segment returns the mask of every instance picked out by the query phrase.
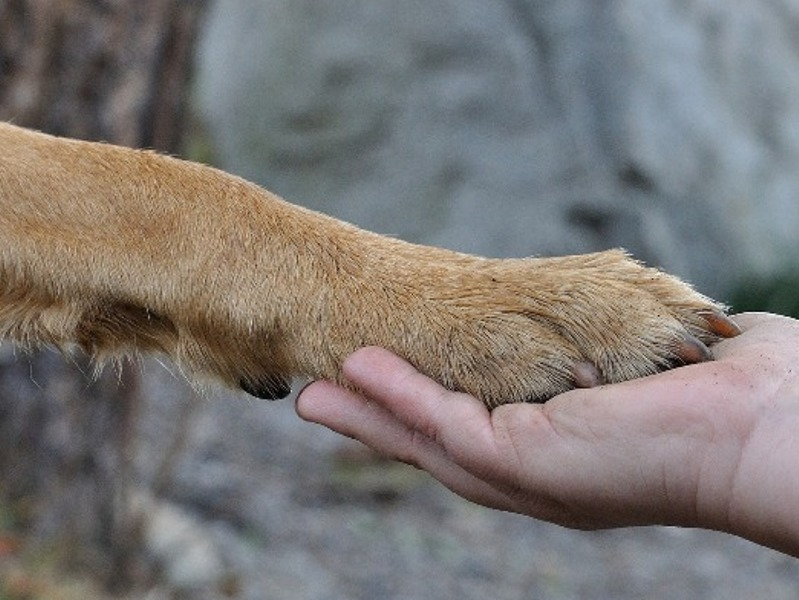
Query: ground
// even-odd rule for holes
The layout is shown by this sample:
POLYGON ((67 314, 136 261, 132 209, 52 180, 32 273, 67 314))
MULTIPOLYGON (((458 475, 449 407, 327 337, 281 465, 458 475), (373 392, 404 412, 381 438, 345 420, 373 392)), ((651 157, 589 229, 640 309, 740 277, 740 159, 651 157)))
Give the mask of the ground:
MULTIPOLYGON (((136 494, 149 524, 145 531, 152 560, 159 565, 159 581, 147 583, 125 600, 221 600, 228 597, 249 600, 516 600, 520 599, 551 600, 693 600, 796 599, 799 561, 722 533, 658 527, 592 532, 573 531, 525 517, 482 508, 458 498, 421 471, 381 459, 360 445, 296 417, 291 399, 275 402, 254 400, 243 395, 199 397, 154 363, 148 365, 137 447, 137 463, 141 478, 136 494)), ((106 596, 86 573, 61 576, 43 556, 22 557, 15 538, 4 534, 0 515, 0 600, 104 600, 106 596)))
MULTIPOLYGON (((738 600, 764 596, 774 600, 796 598, 799 561, 721 533, 657 527, 594 532, 573 531, 524 517, 485 509, 458 498, 425 474, 409 467, 380 460, 358 444, 296 418, 291 400, 271 403, 240 397, 199 401, 201 409, 193 415, 188 454, 177 466, 170 499, 200 519, 224 566, 224 582, 242 598, 390 600, 495 599, 696 599, 738 600)), ((175 426, 166 414, 150 411, 150 436, 175 426)))

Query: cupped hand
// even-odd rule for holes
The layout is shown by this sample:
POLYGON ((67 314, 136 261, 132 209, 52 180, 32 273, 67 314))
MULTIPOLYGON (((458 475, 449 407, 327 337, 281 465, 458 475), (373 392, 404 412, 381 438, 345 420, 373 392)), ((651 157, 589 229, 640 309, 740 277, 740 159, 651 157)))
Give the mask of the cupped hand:
POLYGON ((745 333, 714 346, 715 361, 683 367, 657 375, 620 384, 567 392, 542 405, 513 403, 489 411, 475 398, 446 390, 391 353, 378 348, 365 348, 353 354, 344 365, 345 375, 363 396, 323 381, 310 384, 297 399, 298 415, 361 441, 377 451, 426 470, 454 492, 479 504, 578 528, 597 528, 649 524, 667 524, 724 530, 799 556, 799 523, 794 514, 799 499, 799 321, 767 314, 743 314, 734 318, 745 333))

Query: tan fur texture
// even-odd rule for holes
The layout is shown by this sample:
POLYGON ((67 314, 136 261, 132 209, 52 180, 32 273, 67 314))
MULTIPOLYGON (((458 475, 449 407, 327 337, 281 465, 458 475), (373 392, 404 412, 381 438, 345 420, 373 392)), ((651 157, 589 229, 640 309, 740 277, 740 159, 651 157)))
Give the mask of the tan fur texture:
POLYGON ((490 406, 513 401, 541 400, 573 387, 585 365, 603 381, 620 381, 681 363, 685 340, 692 336, 710 344, 720 336, 707 322, 719 307, 675 278, 643 266, 618 251, 561 258, 496 260, 471 256, 383 237, 288 203, 254 185, 219 170, 149 152, 53 137, 7 124, 0 125, 0 334, 27 345, 50 344, 66 349, 75 344, 100 360, 123 353, 155 351, 167 355, 192 374, 205 374, 264 398, 286 395, 292 376, 341 379, 340 366, 347 354, 364 345, 379 345, 393 350, 448 387, 476 395, 490 406))

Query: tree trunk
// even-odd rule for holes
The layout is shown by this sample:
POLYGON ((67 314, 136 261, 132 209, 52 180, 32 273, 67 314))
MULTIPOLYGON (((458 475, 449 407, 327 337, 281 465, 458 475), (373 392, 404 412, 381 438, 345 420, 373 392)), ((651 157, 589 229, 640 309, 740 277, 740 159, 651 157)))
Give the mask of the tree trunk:
MULTIPOLYGON (((0 119, 55 134, 180 153, 194 43, 205 6, 204 0, 0 0, 0 119)), ((129 586, 141 570, 136 520, 127 497, 130 486, 138 389, 136 372, 128 367, 110 369, 97 379, 85 375, 93 371, 85 358, 71 358, 67 363, 53 352, 36 353, 24 358, 15 355, 5 342, 0 353, 0 490, 40 542, 61 546, 65 558, 83 563, 118 588, 129 586)))
POLYGON ((0 4, 0 118, 53 133, 86 139, 99 139, 134 147, 151 147, 172 152, 179 150, 187 96, 187 82, 196 34, 205 3, 201 0, 107 0, 2 0, 0 4))

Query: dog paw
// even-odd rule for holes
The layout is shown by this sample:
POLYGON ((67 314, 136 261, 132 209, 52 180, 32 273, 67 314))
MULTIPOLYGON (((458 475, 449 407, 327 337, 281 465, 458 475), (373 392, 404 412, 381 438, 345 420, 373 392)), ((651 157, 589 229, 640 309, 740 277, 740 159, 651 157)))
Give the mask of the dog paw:
MULTIPOLYGON (((387 347, 408 359, 415 366, 450 389, 471 393, 490 406, 519 401, 543 401, 570 389, 624 381, 678 366, 712 359, 708 346, 739 331, 735 324, 726 317, 721 306, 698 293, 681 280, 637 262, 619 250, 601 253, 549 259, 469 260, 461 259, 426 270, 415 269, 412 282, 398 274, 383 283, 376 320, 370 324, 371 334, 362 333, 360 345, 373 344, 387 347)), ((357 308, 359 316, 369 313, 368 306, 357 308)))

